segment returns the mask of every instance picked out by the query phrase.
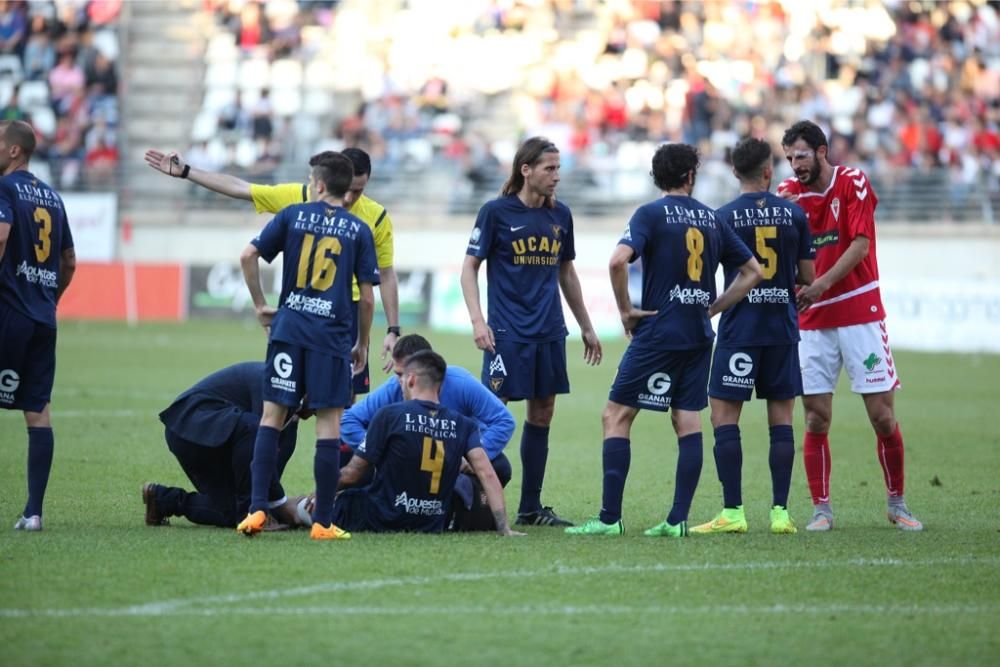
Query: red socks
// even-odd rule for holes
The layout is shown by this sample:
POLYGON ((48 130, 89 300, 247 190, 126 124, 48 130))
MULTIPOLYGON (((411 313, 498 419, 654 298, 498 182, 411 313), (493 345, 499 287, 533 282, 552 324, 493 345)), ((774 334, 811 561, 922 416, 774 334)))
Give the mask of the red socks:
POLYGON ((829 486, 831 461, 829 448, 828 435, 824 433, 818 433, 806 432, 803 449, 803 457, 807 479, 812 497, 813 504, 829 503, 829 486))
POLYGON ((877 450, 879 461, 883 470, 886 489, 889 497, 902 497, 904 492, 904 449, 903 440, 897 423, 893 433, 889 436, 877 436, 877 450))

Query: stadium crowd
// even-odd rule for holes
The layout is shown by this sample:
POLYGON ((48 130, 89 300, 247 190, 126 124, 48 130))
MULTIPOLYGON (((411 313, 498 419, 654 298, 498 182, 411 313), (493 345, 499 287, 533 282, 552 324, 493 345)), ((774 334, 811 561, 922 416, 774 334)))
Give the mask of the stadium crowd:
POLYGON ((470 186, 494 190, 516 146, 516 135, 546 135, 563 149, 563 170, 593 181, 637 167, 636 179, 646 182, 642 163, 648 147, 663 141, 684 141, 699 147, 708 161, 702 177, 729 178, 725 151, 740 136, 764 137, 777 146, 783 128, 799 117, 815 117, 831 137, 831 155, 840 162, 862 166, 879 179, 946 167, 954 193, 973 187, 985 173, 994 189, 1000 176, 1000 47, 997 3, 985 1, 848 3, 761 2, 749 3, 624 0, 492 0, 488 2, 411 2, 389 13, 384 7, 328 2, 205 0, 215 14, 222 40, 234 46, 242 71, 270 72, 270 77, 229 82, 229 95, 206 95, 205 111, 215 117, 196 130, 194 155, 216 168, 239 167, 267 173, 285 161, 297 161, 319 145, 364 147, 385 175, 449 163, 463 171, 470 186), (306 88, 320 89, 337 103, 323 102, 306 88))
POLYGON ((39 176, 57 187, 70 189, 81 186, 110 187, 118 161, 117 132, 119 118, 117 65, 119 42, 116 26, 122 0, 60 0, 44 1, 2 0, 0 4, 0 120, 28 120, 36 130, 39 142, 34 167, 39 176))

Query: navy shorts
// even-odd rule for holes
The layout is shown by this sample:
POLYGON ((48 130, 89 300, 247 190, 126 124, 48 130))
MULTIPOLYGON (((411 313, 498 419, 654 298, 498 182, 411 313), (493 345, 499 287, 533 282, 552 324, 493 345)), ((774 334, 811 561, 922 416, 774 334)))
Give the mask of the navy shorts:
POLYGON ((717 346, 714 354, 708 395, 716 398, 734 401, 750 401, 754 388, 759 399, 788 400, 802 394, 802 377, 799 363, 798 344, 762 346, 717 346))
POLYGON ((336 496, 333 512, 333 523, 342 529, 351 532, 381 532, 380 528, 368 518, 372 505, 369 499, 368 487, 345 489, 336 496))
POLYGON ((263 381, 263 400, 293 408, 297 407, 303 396, 307 395, 306 408, 315 409, 348 407, 351 403, 351 364, 350 360, 279 341, 271 341, 268 346, 263 381))
POLYGON ((566 347, 565 338, 556 341, 541 343, 525 343, 506 340, 495 340, 495 355, 485 350, 481 377, 483 384, 491 389, 498 397, 510 400, 532 399, 570 393, 566 361, 566 347))
MULTIPOLYGON (((366 363, 362 371, 358 375, 354 375, 352 379, 354 394, 364 394, 369 393, 370 389, 369 366, 368 361, 366 356, 366 363)), ((352 346, 356 343, 359 331, 359 301, 352 301, 352 318, 351 333, 352 346)))
POLYGON ((0 303, 0 408, 36 412, 41 412, 50 401, 55 372, 56 329, 40 323, 0 303))
POLYGON ((665 412, 671 408, 697 412, 707 407, 707 389, 711 357, 711 347, 681 350, 663 350, 640 348, 629 345, 619 365, 617 374, 609 394, 609 400, 619 404, 631 407, 665 412))

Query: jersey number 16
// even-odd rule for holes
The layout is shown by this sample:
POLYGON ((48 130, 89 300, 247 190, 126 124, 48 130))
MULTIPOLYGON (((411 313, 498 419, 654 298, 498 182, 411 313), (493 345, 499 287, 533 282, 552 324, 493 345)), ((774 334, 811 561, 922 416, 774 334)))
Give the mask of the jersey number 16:
POLYGON ((341 253, 342 247, 340 240, 334 237, 322 236, 317 243, 313 234, 305 234, 298 264, 296 287, 301 289, 309 285, 314 289, 322 291, 331 287, 336 276, 337 268, 334 258, 341 253), (311 278, 309 277, 311 264, 311 278))

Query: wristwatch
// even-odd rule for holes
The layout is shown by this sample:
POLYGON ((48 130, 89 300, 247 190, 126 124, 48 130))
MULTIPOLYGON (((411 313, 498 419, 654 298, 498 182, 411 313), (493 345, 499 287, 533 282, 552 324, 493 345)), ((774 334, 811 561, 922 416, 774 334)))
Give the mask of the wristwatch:
POLYGON ((401 331, 400 326, 396 325, 392 326, 387 326, 387 334, 394 334, 400 337, 401 331))

